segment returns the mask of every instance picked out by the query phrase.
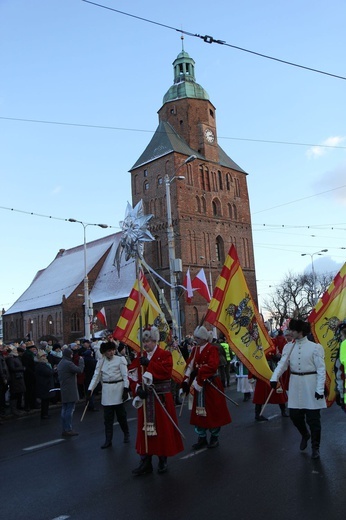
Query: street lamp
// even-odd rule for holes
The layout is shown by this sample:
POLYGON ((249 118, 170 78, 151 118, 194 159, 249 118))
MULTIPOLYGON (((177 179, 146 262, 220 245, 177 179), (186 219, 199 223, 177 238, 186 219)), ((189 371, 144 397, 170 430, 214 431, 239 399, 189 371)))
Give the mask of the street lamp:
POLYGON ((92 304, 89 298, 89 286, 88 282, 87 259, 86 229, 89 226, 96 226, 100 227, 104 229, 108 228, 109 226, 105 224, 101 224, 85 223, 81 221, 75 219, 69 218, 68 221, 74 223, 79 223, 83 226, 84 238, 84 331, 85 339, 90 340, 91 337, 90 328, 91 319, 93 311, 92 308, 92 304))
POLYGON ((315 289, 316 277, 314 267, 313 257, 316 255, 318 256, 322 256, 322 253, 324 253, 328 251, 328 249, 323 249, 312 254, 306 253, 301 254, 301 256, 310 256, 311 260, 312 280, 312 302, 314 306, 315 304, 317 299, 315 299, 315 289))
POLYGON ((184 180, 185 176, 177 176, 177 172, 185 165, 193 161, 197 158, 196 155, 191 155, 179 166, 176 169, 171 179, 167 173, 165 176, 166 204, 167 216, 167 229, 168 249, 170 280, 170 295, 173 324, 173 335, 178 337, 179 343, 181 339, 179 301, 177 297, 177 277, 176 273, 179 271, 176 260, 175 253, 175 244, 173 226, 172 221, 171 200, 170 186, 175 179, 180 180, 184 180))

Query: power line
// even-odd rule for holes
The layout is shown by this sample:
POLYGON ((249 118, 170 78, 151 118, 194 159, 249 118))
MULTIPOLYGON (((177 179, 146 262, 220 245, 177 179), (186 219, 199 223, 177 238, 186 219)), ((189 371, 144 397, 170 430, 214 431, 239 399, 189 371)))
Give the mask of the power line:
POLYGON ((271 207, 269 208, 254 212, 253 215, 260 213, 267 211, 268 211, 292 204, 318 196, 323 194, 332 192, 346 187, 346 185, 344 185, 334 188, 308 196, 298 199, 297 199, 271 207))
MULTIPOLYGON (((71 222, 69 218, 64 218, 56 217, 49 215, 45 215, 32 212, 18 209, 0 206, 0 209, 5 210, 7 210, 13 212, 21 213, 33 216, 41 217, 42 218, 46 218, 54 220, 58 220, 62 221, 71 222)), ((115 226, 107 225, 107 228, 121 229, 119 227, 115 226)), ((98 224, 89 223, 85 223, 85 225, 95 225, 97 226, 98 224)))
POLYGON ((206 43, 215 43, 261 57, 267 59, 281 63, 298 68, 325 75, 339 79, 346 80, 346 77, 338 75, 317 69, 305 66, 292 62, 281 59, 237 46, 230 44, 223 40, 215 39, 211 36, 207 35, 202 36, 202 35, 182 30, 175 27, 142 17, 125 12, 100 4, 86 0, 82 0, 83 2, 129 17, 133 18, 168 29, 178 32, 185 35, 202 39, 206 43))
MULTIPOLYGON (((33 119, 19 118, 0 116, 0 120, 4 120, 22 122, 41 124, 75 127, 90 128, 108 130, 116 131, 149 133, 154 134, 154 132, 174 135, 174 132, 165 132, 143 129, 130 128, 100 125, 87 124, 58 121, 43 120, 33 119)), ((254 142, 272 144, 277 144, 295 146, 326 148, 339 149, 346 149, 346 146, 332 145, 323 144, 303 143, 284 141, 270 140, 224 136, 218 136, 218 139, 233 140, 239 141, 254 142)))

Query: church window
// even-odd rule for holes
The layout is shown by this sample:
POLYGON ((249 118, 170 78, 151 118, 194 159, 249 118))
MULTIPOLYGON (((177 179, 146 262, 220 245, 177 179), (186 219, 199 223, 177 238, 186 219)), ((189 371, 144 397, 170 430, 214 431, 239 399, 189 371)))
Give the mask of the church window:
POLYGON ((157 180, 157 185, 159 186, 163 185, 163 179, 160 175, 157 180))
POLYGON ((224 242, 221 236, 218 236, 216 239, 215 248, 216 258, 218 262, 223 263, 224 263, 225 259, 224 242))
POLYGON ((71 324, 71 332, 79 332, 81 331, 80 326, 80 318, 78 314, 79 313, 73 313, 71 316, 70 322, 71 324))
POLYGON ((222 173, 219 169, 218 171, 218 177, 219 189, 222 190, 223 190, 223 186, 222 173))
POLYGON ((213 215, 216 216, 221 216, 221 204, 219 200, 220 199, 215 198, 212 202, 212 207, 213 215))
POLYGON ((214 118, 214 113, 212 109, 209 109, 210 116, 214 118))
POLYGON ((144 177, 147 177, 148 176, 148 172, 146 168, 144 171, 144 177))
POLYGON ((206 213, 206 200, 203 196, 202 198, 202 211, 205 215, 206 213))
POLYGON ((235 197, 240 197, 240 183, 238 178, 235 178, 235 194, 234 192, 235 197))
POLYGON ((200 199, 197 195, 196 200, 196 211, 199 213, 201 213, 201 206, 200 199))
POLYGON ((149 183, 150 182, 146 181, 144 183, 144 191, 147 191, 149 188, 149 183))

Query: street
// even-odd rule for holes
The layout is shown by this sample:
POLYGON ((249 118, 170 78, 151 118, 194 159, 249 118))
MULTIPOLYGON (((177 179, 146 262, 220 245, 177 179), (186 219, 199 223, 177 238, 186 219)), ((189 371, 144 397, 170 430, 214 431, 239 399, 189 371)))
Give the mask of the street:
POLYGON ((2 478, 1 492, 1 516, 7 520, 50 520, 54 519, 89 520, 155 520, 161 517, 165 520, 226 519, 238 517, 249 519, 289 520, 296 518, 319 520, 343 518, 346 475, 345 415, 335 404, 329 410, 322 410, 322 427, 321 460, 311 461, 310 445, 304 453, 299 451, 300 437, 288 418, 281 418, 279 405, 268 405, 264 414, 271 420, 259 423, 254 420, 254 406, 251 401, 242 403, 242 394, 236 393, 234 380, 225 393, 240 405, 228 403, 233 422, 221 431, 219 448, 194 453, 190 447, 197 439, 189 420, 189 413, 185 405, 178 424, 185 437, 185 451, 168 460, 169 472, 163 475, 156 474, 157 458, 153 458, 154 474, 134 478, 130 471, 137 466, 139 459, 134 449, 136 430, 136 412, 129 401, 126 405, 131 435, 131 444, 123 444, 123 437, 118 424, 114 428, 113 448, 104 450, 99 449, 104 439, 102 410, 98 413, 87 413, 81 424, 84 403, 78 404, 74 416, 74 428, 80 435, 70 439, 61 439, 60 408, 51 409, 51 420, 41 421, 38 414, 7 421, 1 427, 0 461, 2 478))

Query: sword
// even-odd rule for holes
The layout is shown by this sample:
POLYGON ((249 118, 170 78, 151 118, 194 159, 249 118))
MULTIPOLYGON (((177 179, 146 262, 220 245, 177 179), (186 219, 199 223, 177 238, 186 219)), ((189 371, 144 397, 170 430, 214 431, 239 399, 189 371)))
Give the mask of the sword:
POLYGON ((183 438, 185 439, 185 437, 173 419, 168 412, 159 398, 157 393, 154 387, 152 387, 154 386, 150 387, 154 394, 157 400, 173 425, 183 438))
POLYGON ((239 406, 239 404, 230 398, 208 379, 205 380, 216 390, 228 400, 234 404, 234 405, 239 406))

